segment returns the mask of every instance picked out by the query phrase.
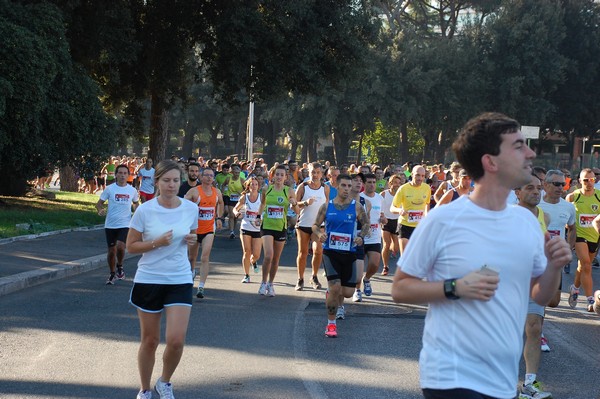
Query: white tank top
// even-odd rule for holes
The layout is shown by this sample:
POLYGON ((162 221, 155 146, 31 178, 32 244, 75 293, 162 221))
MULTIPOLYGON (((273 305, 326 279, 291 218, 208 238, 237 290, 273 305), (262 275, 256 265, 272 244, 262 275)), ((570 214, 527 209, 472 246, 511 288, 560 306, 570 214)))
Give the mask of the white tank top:
POLYGON ((253 222, 256 220, 256 216, 258 215, 258 211, 261 203, 261 197, 259 193, 257 200, 254 203, 250 201, 250 194, 245 194, 245 213, 240 225, 240 229, 253 232, 259 232, 260 228, 255 226, 253 222))
POLYGON ((390 210, 391 204, 392 206, 394 196, 389 189, 388 189, 384 191, 380 194, 384 197, 383 198, 382 206, 384 214, 385 215, 387 219, 393 219, 397 220, 399 218, 399 214, 392 213, 390 210))
POLYGON ((377 244, 381 243, 382 231, 382 226, 380 220, 382 210, 383 198, 380 194, 374 193, 374 197, 370 197, 363 192, 359 195, 371 203, 370 218, 370 236, 366 237, 365 238, 364 244, 377 244))
POLYGON ((324 187, 322 185, 316 190, 310 188, 308 184, 304 184, 304 194, 301 201, 305 201, 314 196, 315 200, 311 205, 301 207, 300 210, 298 224, 298 226, 305 227, 312 227, 316 219, 319 210, 321 205, 325 204, 326 200, 324 187))

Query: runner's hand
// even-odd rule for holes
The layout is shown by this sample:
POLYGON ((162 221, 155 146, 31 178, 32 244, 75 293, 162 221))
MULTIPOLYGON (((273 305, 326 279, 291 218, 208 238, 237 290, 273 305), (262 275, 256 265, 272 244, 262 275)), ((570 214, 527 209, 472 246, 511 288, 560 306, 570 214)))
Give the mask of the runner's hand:
POLYGON ((476 270, 459 279, 456 280, 456 295, 461 298, 488 301, 493 298, 498 287, 498 284, 500 280, 497 275, 487 275, 480 272, 480 270, 476 270))
POLYGON ((197 235, 192 233, 191 233, 184 236, 184 240, 187 244, 188 245, 193 245, 197 243, 197 235))
POLYGON ((572 259, 572 253, 568 243, 560 236, 550 237, 550 233, 546 233, 545 238, 544 251, 548 262, 547 266, 555 270, 562 269, 563 266, 570 263, 572 259))

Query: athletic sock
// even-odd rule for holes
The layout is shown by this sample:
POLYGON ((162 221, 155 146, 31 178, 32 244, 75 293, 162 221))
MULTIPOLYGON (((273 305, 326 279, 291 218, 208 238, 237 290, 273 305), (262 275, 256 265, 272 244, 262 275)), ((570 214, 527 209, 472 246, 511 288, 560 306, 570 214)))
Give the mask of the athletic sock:
POLYGON ((532 374, 525 374, 524 386, 525 385, 533 384, 534 383, 536 379, 536 374, 534 373, 530 373, 532 374))
POLYGON ((198 288, 203 288, 205 284, 206 283, 200 282, 199 281, 198 288))
POLYGON ((331 324, 336 325, 336 321, 335 319, 333 320, 328 320, 328 324, 331 324))

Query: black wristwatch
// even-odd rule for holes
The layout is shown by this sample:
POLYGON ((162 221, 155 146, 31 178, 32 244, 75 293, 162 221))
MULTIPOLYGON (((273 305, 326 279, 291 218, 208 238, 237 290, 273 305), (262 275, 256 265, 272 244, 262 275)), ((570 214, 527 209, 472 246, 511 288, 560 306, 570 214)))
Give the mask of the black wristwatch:
POLYGON ((446 297, 447 298, 453 300, 459 299, 460 297, 456 295, 456 279, 448 279, 444 281, 444 293, 446 297))

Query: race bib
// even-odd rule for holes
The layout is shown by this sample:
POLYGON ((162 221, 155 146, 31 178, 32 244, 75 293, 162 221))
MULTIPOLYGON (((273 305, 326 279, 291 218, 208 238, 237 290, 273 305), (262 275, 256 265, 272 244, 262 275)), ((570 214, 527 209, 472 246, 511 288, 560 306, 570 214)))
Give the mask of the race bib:
POLYGON ((408 211, 408 222, 411 223, 417 223, 422 219, 424 212, 425 211, 416 211, 410 210, 412 211, 408 211))
POLYGON ((595 218, 598 215, 592 214, 580 214, 579 217, 579 226, 583 228, 588 228, 592 227, 592 222, 595 218))
POLYGON ((379 228, 379 224, 377 222, 376 224, 372 224, 370 225, 370 229, 371 235, 375 235, 376 233, 379 228))
POLYGON ((235 202, 239 201, 240 195, 238 194, 230 194, 230 201, 235 202))
POLYGON ((246 211, 245 215, 246 217, 249 221, 253 221, 257 219, 256 218, 258 214, 258 212, 252 211, 246 211))
POLYGON ((550 237, 553 237, 551 238, 558 236, 560 236, 560 230, 547 230, 550 235, 550 237))
POLYGON ((271 219, 283 219, 284 217, 284 207, 282 206, 278 206, 268 205, 267 208, 267 217, 271 219))
POLYGON ((214 219, 215 210, 214 208, 200 207, 199 206, 198 219, 204 221, 209 221, 214 219))
POLYGON ((344 251, 350 251, 352 244, 352 237, 350 234, 334 232, 331 232, 329 236, 329 249, 344 251))

